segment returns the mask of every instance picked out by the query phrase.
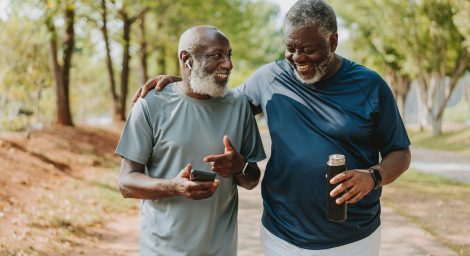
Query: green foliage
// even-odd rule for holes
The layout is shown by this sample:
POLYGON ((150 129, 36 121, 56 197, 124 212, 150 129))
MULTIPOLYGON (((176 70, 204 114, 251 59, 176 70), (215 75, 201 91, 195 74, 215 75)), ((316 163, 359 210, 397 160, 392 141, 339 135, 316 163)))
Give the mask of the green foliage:
MULTIPOLYGON (((37 121, 47 126, 54 120, 55 106, 55 92, 50 60, 49 36, 45 25, 47 19, 54 24, 57 30, 58 46, 58 59, 62 60, 64 50, 62 42, 65 28, 62 16, 64 8, 73 7, 76 13, 75 27, 75 46, 73 50, 70 90, 71 109, 74 117, 79 122, 83 122, 92 117, 110 116, 112 112, 112 102, 107 74, 103 39, 100 29, 102 25, 100 1, 84 0, 30 0, 26 1, 8 1, 8 19, 0 22, 0 56, 0 129, 24 129, 37 121), (19 112, 33 114, 30 116, 21 115, 19 112)), ((265 1, 237 0, 211 0, 205 1, 189 0, 185 1, 173 0, 141 0, 137 1, 121 0, 113 1, 107 0, 109 37, 115 72, 115 81, 120 82, 122 54, 122 11, 124 7, 130 18, 146 8, 145 23, 145 38, 148 48, 148 72, 151 77, 160 73, 178 74, 177 45, 180 34, 189 27, 202 24, 209 24, 219 27, 229 38, 232 44, 234 68, 231 85, 240 84, 257 67, 278 58, 283 50, 281 32, 275 25, 274 19, 278 13, 278 7, 265 1)), ((138 25, 132 25, 131 30, 131 67, 128 97, 132 97, 134 92, 141 83, 139 54, 142 35, 138 25)))
POLYGON ((37 117, 37 121, 44 123, 49 123, 53 112, 43 101, 52 100, 43 98, 51 88, 51 72, 49 68, 49 60, 47 40, 45 32, 42 27, 38 27, 35 22, 19 16, 15 13, 12 13, 8 21, 0 23, 0 54, 2 57, 0 60, 0 129, 5 129, 20 130, 31 124, 31 120, 28 116, 33 114, 37 117))
POLYGON ((421 105, 425 107, 422 111, 431 122, 433 131, 436 135, 441 132, 442 120, 444 109, 456 85, 470 65, 470 53, 468 43, 470 36, 468 19, 470 12, 468 1, 452 0, 428 0, 424 1, 390 0, 382 1, 376 0, 336 1, 332 0, 339 14, 345 21, 345 26, 351 30, 351 37, 352 53, 360 60, 366 64, 374 66, 383 73, 390 70, 410 77, 418 82, 421 105))

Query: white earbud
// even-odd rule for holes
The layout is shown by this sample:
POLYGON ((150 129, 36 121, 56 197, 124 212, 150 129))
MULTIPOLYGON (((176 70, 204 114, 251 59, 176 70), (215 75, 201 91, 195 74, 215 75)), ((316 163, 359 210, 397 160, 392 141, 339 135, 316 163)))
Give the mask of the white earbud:
POLYGON ((188 59, 185 63, 185 64, 189 70, 192 70, 192 68, 189 63, 189 61, 188 59))

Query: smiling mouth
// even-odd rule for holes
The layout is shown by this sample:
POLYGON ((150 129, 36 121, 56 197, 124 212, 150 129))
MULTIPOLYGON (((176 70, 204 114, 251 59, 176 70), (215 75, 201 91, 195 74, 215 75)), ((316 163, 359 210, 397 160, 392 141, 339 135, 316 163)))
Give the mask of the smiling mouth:
POLYGON ((303 72, 308 71, 308 70, 311 66, 310 64, 306 64, 302 65, 296 64, 296 67, 299 72, 303 72))
POLYGON ((223 80, 227 80, 229 75, 230 74, 222 74, 218 73, 220 74, 215 74, 215 77, 218 79, 223 80))

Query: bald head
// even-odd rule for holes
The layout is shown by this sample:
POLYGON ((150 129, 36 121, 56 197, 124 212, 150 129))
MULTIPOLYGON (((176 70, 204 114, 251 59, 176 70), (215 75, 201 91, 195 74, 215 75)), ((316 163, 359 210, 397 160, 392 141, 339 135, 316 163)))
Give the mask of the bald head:
POLYGON ((228 40, 226 36, 217 28, 213 26, 207 25, 202 25, 198 26, 195 26, 188 29, 181 35, 178 46, 178 55, 181 56, 181 52, 185 51, 192 55, 194 55, 197 49, 201 46, 208 44, 213 38, 217 36, 221 36, 228 40))
POLYGON ((213 26, 204 25, 193 27, 187 30, 181 35, 178 47, 178 55, 183 83, 195 93, 201 95, 207 95, 213 97, 218 97, 224 95, 231 69, 233 68, 231 60, 231 49, 229 40, 223 33, 213 26))

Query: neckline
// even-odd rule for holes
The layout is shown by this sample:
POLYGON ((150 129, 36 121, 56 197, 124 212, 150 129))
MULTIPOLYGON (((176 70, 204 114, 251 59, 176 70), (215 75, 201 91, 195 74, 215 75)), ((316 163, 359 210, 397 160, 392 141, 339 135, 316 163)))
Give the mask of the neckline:
POLYGON ((183 100, 188 101, 193 103, 205 105, 210 104, 213 102, 218 102, 225 97, 212 97, 208 99, 197 99, 189 96, 179 87, 178 82, 173 82, 170 84, 173 88, 173 91, 180 95, 183 100))

